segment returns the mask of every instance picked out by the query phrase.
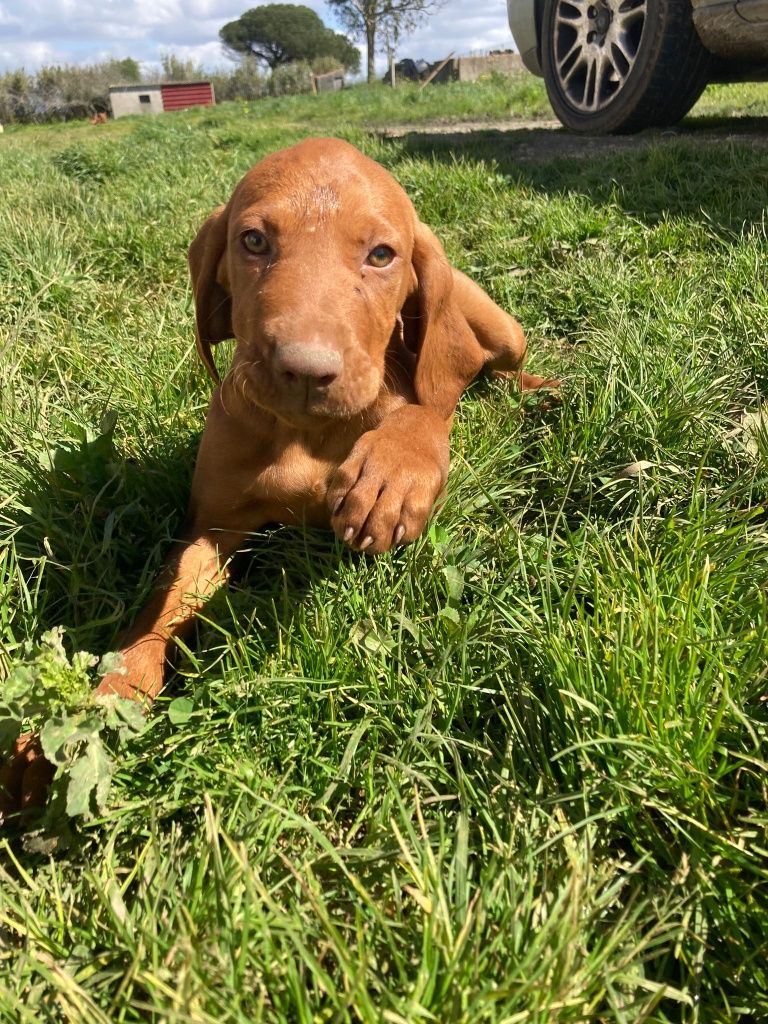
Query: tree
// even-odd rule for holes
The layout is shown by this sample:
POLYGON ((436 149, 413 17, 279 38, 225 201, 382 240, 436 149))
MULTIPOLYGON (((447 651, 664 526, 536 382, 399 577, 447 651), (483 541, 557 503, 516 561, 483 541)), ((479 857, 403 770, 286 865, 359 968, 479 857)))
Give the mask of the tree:
POLYGON ((161 54, 161 64, 163 71, 163 80, 168 81, 178 82, 191 81, 205 77, 204 69, 192 59, 185 59, 171 52, 161 54))
POLYGON ((129 83, 137 83, 141 81, 141 70, 138 62, 132 58, 125 58, 121 59, 114 59, 108 62, 109 72, 115 80, 115 82, 129 83))
POLYGON ((349 71, 359 70, 360 54, 345 36, 327 28, 317 14, 307 6, 290 4, 268 4, 247 11, 236 20, 223 25, 219 34, 226 50, 236 59, 245 54, 254 56, 274 71, 279 65, 300 61, 311 62, 319 57, 332 56, 349 71))
POLYGON ((378 41, 384 35, 394 47, 401 35, 411 31, 426 17, 442 7, 446 0, 326 0, 327 4, 340 18, 345 27, 358 38, 365 39, 367 50, 367 77, 369 82, 375 79, 375 54, 378 41))

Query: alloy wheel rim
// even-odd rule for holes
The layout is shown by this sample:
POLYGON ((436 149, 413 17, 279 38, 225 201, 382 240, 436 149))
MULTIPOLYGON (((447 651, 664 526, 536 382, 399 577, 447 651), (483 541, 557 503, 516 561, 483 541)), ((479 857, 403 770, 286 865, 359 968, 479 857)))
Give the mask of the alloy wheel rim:
POLYGON ((557 0, 554 29, 554 68, 560 88, 574 108, 585 113, 595 113, 607 106, 624 87, 636 63, 645 22, 647 0, 557 0))

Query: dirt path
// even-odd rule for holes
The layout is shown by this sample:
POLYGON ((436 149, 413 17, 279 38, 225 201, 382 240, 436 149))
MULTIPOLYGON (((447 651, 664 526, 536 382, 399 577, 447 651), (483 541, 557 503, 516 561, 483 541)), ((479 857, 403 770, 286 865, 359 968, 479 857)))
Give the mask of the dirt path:
POLYGON ((373 130, 383 138, 411 138, 427 143, 432 138, 448 141, 458 149, 491 137, 506 150, 513 150, 516 157, 523 160, 542 161, 564 157, 594 156, 602 152, 614 152, 684 140, 721 144, 737 143, 758 146, 768 146, 768 118, 737 117, 725 119, 701 118, 669 129, 655 129, 628 136, 587 137, 570 134, 555 120, 528 120, 441 122, 395 125, 373 130))

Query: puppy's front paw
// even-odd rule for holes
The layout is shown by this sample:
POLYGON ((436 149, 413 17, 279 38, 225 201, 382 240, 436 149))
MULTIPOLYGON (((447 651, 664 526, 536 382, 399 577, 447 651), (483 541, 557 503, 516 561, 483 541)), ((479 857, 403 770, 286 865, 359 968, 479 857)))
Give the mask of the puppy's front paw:
POLYGON ((157 645, 150 637, 149 641, 139 642, 121 650, 122 666, 118 669, 105 675, 95 690, 96 695, 103 696, 112 695, 149 704, 162 689, 164 672, 164 661, 162 654, 158 655, 155 649, 157 645))
POLYGON ((55 774, 55 768, 44 756, 39 737, 36 733, 27 733, 18 737, 10 754, 0 765, 0 822, 19 813, 42 807, 46 802, 49 786, 55 774))
POLYGON ((328 502, 333 530, 339 538, 358 550, 373 554, 385 552, 395 545, 408 543, 416 539, 424 529, 435 502, 446 481, 448 466, 447 445, 415 444, 413 439, 373 430, 363 435, 356 444, 349 456, 336 472, 328 492, 328 502))

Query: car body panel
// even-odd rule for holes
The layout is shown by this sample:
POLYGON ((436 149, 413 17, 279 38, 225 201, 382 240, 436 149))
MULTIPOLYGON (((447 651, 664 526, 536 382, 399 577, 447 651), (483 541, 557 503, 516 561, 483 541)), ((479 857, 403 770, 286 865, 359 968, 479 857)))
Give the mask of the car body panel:
POLYGON ((736 4, 736 10, 740 17, 749 22, 768 25, 768 0, 742 0, 736 4))
MULTIPOLYGON (((761 62, 768 61, 768 0, 692 0, 694 24, 705 46, 716 56, 735 61, 761 62)), ((528 70, 540 77, 543 72, 540 55, 540 34, 541 12, 538 0, 507 0, 509 25, 523 62, 528 70)))
POLYGON ((693 1, 693 22, 703 43, 715 55, 726 59, 754 61, 768 60, 768 0, 744 0, 713 3, 706 0, 693 1))

